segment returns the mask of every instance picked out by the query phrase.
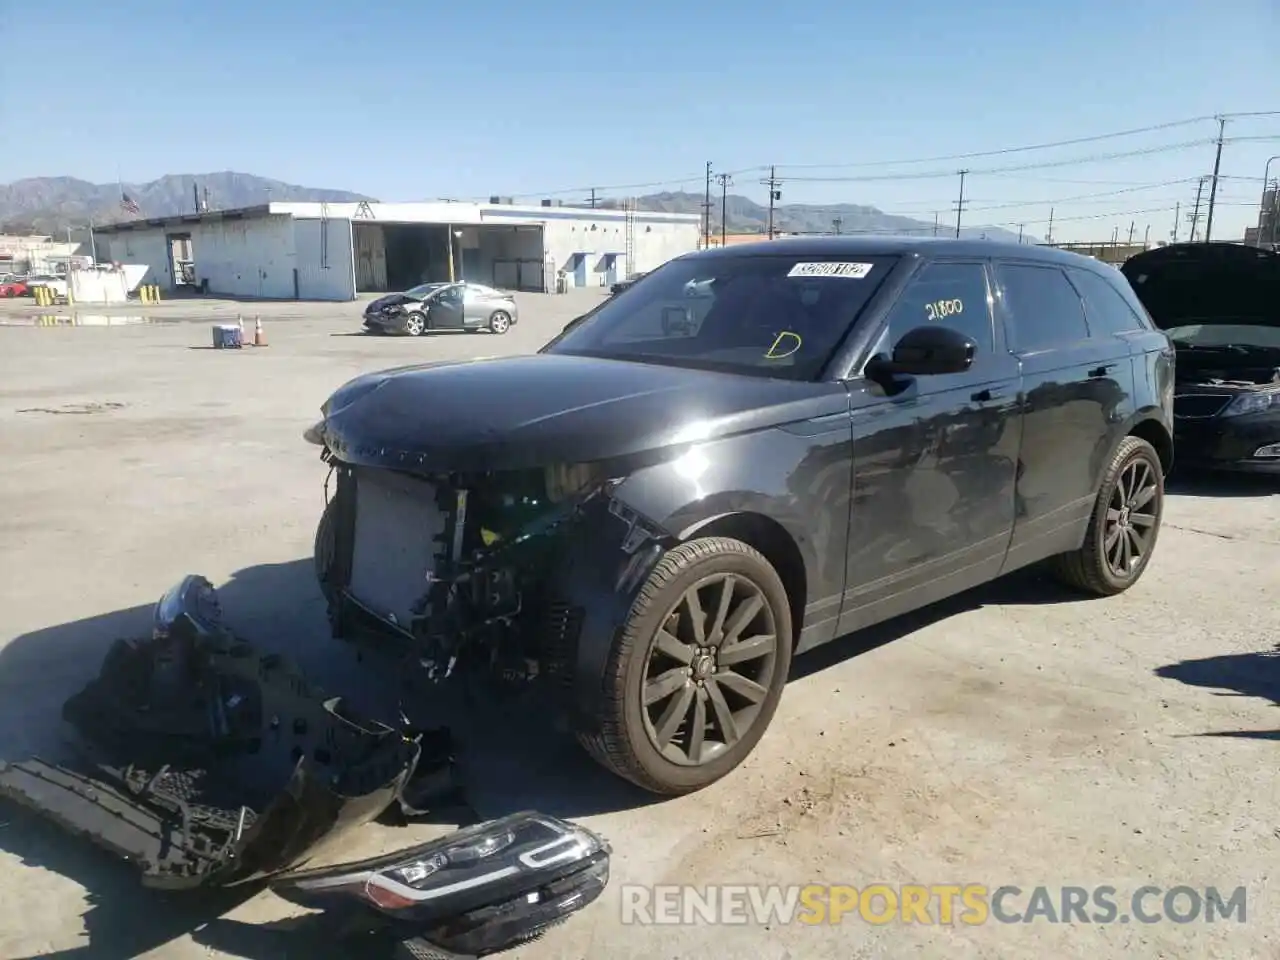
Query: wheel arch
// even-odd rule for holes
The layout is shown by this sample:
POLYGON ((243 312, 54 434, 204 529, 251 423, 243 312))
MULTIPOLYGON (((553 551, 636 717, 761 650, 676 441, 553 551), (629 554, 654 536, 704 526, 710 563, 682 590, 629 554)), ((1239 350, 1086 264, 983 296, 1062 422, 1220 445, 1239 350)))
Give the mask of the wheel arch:
POLYGON ((808 577, 804 556, 791 533, 778 521, 761 513, 750 511, 738 511, 709 517, 681 531, 680 542, 707 537, 727 537, 747 544, 760 552, 779 575, 787 594, 791 618, 793 647, 800 636, 807 601, 808 577))
POLYGON ((1150 443, 1155 450, 1159 458, 1162 472, 1167 477, 1173 465, 1174 451, 1173 439, 1169 431, 1161 421, 1154 417, 1147 417, 1132 424, 1126 435, 1136 437, 1150 443))

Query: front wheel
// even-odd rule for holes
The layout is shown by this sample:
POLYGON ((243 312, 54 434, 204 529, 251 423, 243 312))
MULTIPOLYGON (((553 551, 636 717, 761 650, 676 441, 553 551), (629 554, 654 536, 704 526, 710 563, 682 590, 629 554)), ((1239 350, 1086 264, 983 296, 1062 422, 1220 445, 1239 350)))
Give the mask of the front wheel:
POLYGON ((504 334, 509 330, 511 322, 511 318, 509 314, 504 311, 497 311, 491 315, 489 323, 489 331, 495 334, 504 334))
POLYGON ((1080 590, 1100 596, 1117 595, 1135 584, 1148 565, 1158 537, 1163 513, 1164 477, 1158 454, 1148 441, 1130 435, 1122 441, 1103 477, 1083 544, 1078 550, 1053 558, 1053 571, 1061 581, 1080 590))
POLYGON ((421 335, 427 330, 427 323, 425 317, 420 313, 415 312, 409 314, 406 318, 404 328, 407 335, 416 337, 421 335))
POLYGON ((715 537, 694 540, 673 548, 659 562, 641 590, 610 653, 605 672, 603 706, 598 732, 580 739, 590 754, 611 771, 652 793, 677 796, 702 789, 732 771, 752 752, 773 717, 788 676, 793 645, 789 600, 777 572, 757 550, 737 540, 715 537))

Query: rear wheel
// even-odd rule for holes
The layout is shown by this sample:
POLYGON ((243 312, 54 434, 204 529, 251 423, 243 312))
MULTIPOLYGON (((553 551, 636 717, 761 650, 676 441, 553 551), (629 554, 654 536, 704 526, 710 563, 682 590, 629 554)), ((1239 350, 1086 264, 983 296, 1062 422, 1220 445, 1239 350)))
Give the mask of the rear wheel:
POLYGON ((404 326, 405 333, 411 336, 420 336, 427 330, 427 323, 425 317, 420 313, 414 312, 407 315, 404 326))
POLYGON ((581 740, 598 763, 654 794, 675 795, 697 791, 729 773, 751 753, 772 719, 788 675, 793 647, 789 600, 776 571, 760 553, 745 543, 727 538, 704 538, 676 546, 660 561, 639 594, 611 652, 605 671, 603 708, 598 732, 581 740))
POLYGON ((1148 441, 1130 435, 1123 440, 1104 475, 1083 544, 1078 550, 1055 557, 1051 563, 1056 576, 1072 587, 1101 596, 1115 595, 1126 590, 1138 581, 1150 560, 1161 527, 1164 492, 1164 477, 1158 454, 1148 441))
POLYGON ((488 327, 490 331, 495 334, 503 334, 507 332, 510 327, 511 319, 510 315, 504 311, 496 311, 491 315, 488 327))

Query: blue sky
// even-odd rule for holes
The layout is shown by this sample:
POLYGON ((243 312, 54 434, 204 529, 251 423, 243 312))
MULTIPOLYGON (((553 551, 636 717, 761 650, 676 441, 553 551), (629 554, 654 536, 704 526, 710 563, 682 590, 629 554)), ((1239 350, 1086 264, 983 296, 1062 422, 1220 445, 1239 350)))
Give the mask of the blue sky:
POLYGON ((385 200, 509 195, 586 197, 586 187, 658 183, 701 192, 703 163, 738 173, 733 191, 763 199, 757 167, 779 164, 785 201, 868 203, 892 212, 950 221, 959 167, 970 167, 968 223, 1024 223, 1041 236, 1052 206, 1056 239, 1110 238, 1113 227, 1167 237, 1176 201, 1186 209, 1196 196, 1194 178, 1213 169, 1212 121, 1092 144, 990 158, 887 164, 1096 135, 1222 112, 1278 111, 1229 123, 1227 136, 1239 138, 1225 148, 1215 236, 1237 236, 1256 213, 1264 163, 1280 149, 1280 0, 1111 0, 780 4, 755 0, 567 6, 490 0, 461 3, 318 3, 301 0, 218 0, 208 3, 61 0, 27 8, 46 42, 8 46, 0 63, 0 183, 30 176, 70 175, 98 182, 148 180, 163 174, 233 169, 302 184, 359 190, 385 200), (1189 143, 1196 146, 1135 157, 997 174, 981 171, 1189 143))

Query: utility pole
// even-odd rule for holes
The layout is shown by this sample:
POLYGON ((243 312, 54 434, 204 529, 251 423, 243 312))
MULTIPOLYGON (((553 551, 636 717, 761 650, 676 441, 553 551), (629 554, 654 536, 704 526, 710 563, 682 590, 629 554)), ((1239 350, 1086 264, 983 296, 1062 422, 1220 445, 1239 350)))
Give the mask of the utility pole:
POLYGON ((769 240, 774 239, 775 202, 781 199, 780 187, 783 182, 776 177, 776 167, 770 166, 770 178, 760 181, 769 188, 768 235, 769 240))
POLYGON ((1173 228, 1170 237, 1171 243, 1176 243, 1178 240, 1180 221, 1180 201, 1177 201, 1175 207, 1175 214, 1173 228))
POLYGON ((198 184, 193 181, 193 192, 194 212, 198 215, 201 213, 200 200, 198 184))
POLYGON ((964 191, 966 178, 968 171, 962 169, 959 173, 960 180, 959 193, 959 197, 956 203, 956 222, 955 237, 960 238, 962 215, 966 203, 964 191))
POLYGON ((591 188, 591 194, 588 200, 591 209, 595 209, 597 205, 597 192, 596 188, 591 188))
POLYGON ((843 222, 843 218, 839 217, 835 217, 832 221, 834 232, 837 236, 841 235, 842 226, 843 222))
POLYGON ((1196 242, 1197 232, 1197 228, 1200 216, 1200 209, 1202 193, 1206 177, 1201 177, 1198 182, 1195 204, 1192 212, 1189 216, 1191 227, 1190 242, 1196 242))
POLYGON ((722 190, 721 215, 722 222, 721 227, 721 243, 722 249, 727 243, 727 187, 733 178, 727 173, 716 174, 716 178, 720 185, 722 190))
POLYGON ((1135 222, 1131 220, 1128 235, 1127 245, 1132 246, 1135 229, 1135 222))
POLYGON ((1052 245, 1053 239, 1054 208, 1051 207, 1048 224, 1046 239, 1046 244, 1052 245))
POLYGON ((1223 146, 1226 118, 1218 117, 1219 131, 1216 143, 1216 149, 1206 223, 1205 236, 1205 242, 1209 242, 1211 237, 1219 178, 1220 166, 1223 146))
POLYGON ((1145 226, 1144 237, 1144 241, 1143 243, 1144 249, 1149 247, 1150 241, 1150 224, 1145 226))
POLYGON ((937 212, 935 212, 935 221, 933 231, 933 236, 936 237, 938 236, 940 221, 940 214, 937 212))
POLYGON ((706 165, 705 188, 705 198, 703 206, 703 249, 707 249, 710 244, 711 186, 712 174, 712 163, 708 161, 706 165))
POLYGON ((1024 224, 1019 223, 1018 244, 1021 245, 1023 241, 1024 224))

